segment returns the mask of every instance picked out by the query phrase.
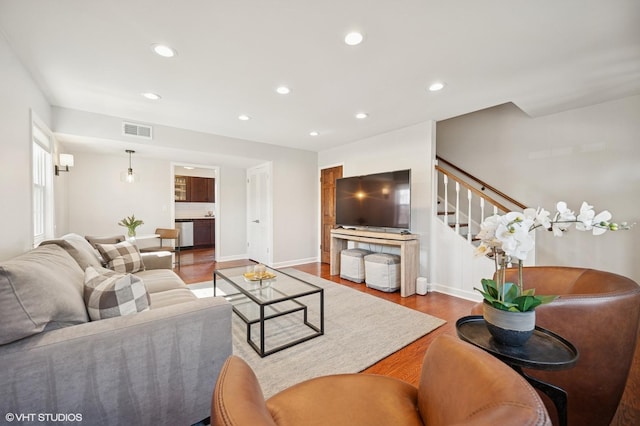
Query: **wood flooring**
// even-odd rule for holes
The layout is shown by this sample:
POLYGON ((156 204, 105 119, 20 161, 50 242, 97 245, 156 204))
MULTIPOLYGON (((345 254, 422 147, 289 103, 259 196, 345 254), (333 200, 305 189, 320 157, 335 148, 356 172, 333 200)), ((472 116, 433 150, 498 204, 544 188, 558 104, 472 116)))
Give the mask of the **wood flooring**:
MULTIPOLYGON (((447 321, 444 325, 368 368, 363 372, 394 377, 415 385, 417 384, 424 355, 431 342, 438 336, 442 334, 456 335, 455 326, 456 320, 469 314, 474 302, 434 292, 422 296, 418 295, 402 298, 398 292, 386 293, 366 288, 364 284, 358 284, 330 275, 329 264, 318 263, 294 266, 294 268, 348 287, 377 296, 392 302, 429 314, 447 321)), ((254 263, 247 260, 215 263, 213 249, 200 249, 198 250, 184 250, 181 254, 181 270, 175 270, 187 284, 211 280, 215 268, 249 265, 254 263)), ((612 426, 640 426, 640 358, 639 339, 629 380, 612 426)))

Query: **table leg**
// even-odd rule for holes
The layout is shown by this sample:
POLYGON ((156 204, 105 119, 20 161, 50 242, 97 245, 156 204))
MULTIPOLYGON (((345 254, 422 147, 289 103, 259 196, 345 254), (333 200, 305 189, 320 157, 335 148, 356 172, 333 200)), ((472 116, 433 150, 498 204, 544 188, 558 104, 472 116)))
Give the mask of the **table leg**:
POLYGON ((568 422, 567 415, 567 393, 562 388, 537 379, 528 375, 518 366, 512 366, 512 368, 525 378, 534 388, 538 389, 548 396, 551 399, 555 406, 557 411, 559 424, 561 426, 567 426, 568 422))
POLYGON ((260 334, 261 332, 260 341, 260 356, 263 357, 265 356, 265 307, 262 303, 260 306, 260 334))

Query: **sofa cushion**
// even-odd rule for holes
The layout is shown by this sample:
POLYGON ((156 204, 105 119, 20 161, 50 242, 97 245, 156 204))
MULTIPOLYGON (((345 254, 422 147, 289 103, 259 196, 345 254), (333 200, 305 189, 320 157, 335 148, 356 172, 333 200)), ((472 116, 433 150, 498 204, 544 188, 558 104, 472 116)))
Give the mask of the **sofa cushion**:
POLYGON ((86 239, 79 235, 75 234, 67 234, 59 239, 51 240, 47 240, 41 243, 41 245, 54 244, 59 246, 66 250, 76 261, 82 270, 85 270, 88 266, 98 267, 102 266, 101 261, 96 251, 86 239))
POLYGON ((37 333, 67 326, 88 322, 88 315, 82 298, 83 284, 83 271, 72 257, 63 249, 56 245, 45 245, 7 261, 0 262, 0 312, 2 316, 2 323, 0 327, 0 345, 12 342, 37 333))
POLYGON ((164 292, 151 293, 150 296, 151 301, 150 306, 152 310, 168 306, 172 306, 181 303, 193 302, 193 301, 198 299, 192 291, 186 287, 163 291, 164 292))
POLYGON ((143 279, 148 292, 152 294, 174 289, 187 289, 187 288, 184 282, 176 273, 169 269, 157 269, 153 270, 147 269, 144 271, 138 271, 135 275, 143 279))
POLYGON ((143 281, 140 277, 130 274, 121 274, 108 269, 88 267, 85 271, 84 282, 84 300, 91 320, 97 320, 133 314, 144 311, 149 310, 150 299, 143 281))
POLYGON ((108 268, 120 273, 134 273, 145 269, 143 261, 137 246, 134 245, 126 241, 115 244, 97 244, 98 250, 105 261, 108 268))

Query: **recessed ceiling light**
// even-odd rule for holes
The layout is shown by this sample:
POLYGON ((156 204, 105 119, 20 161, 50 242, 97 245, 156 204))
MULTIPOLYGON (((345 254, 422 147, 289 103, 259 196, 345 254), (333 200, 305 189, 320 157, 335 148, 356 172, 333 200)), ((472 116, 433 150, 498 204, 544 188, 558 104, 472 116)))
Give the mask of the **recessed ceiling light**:
POLYGON ((184 169, 190 170, 194 170, 196 168, 188 166, 183 166, 184 169))
POLYGON ((149 92, 145 92, 147 93, 142 93, 142 97, 143 96, 148 99, 153 100, 157 100, 161 99, 161 96, 155 93, 149 92))
POLYGON ((173 57, 177 55, 177 52, 172 48, 168 46, 160 44, 153 44, 152 46, 152 50, 157 54, 160 56, 164 57, 169 58, 173 57))
POLYGON ((238 116, 238 119, 242 121, 246 121, 250 120, 251 117, 245 114, 242 114, 238 116))
POLYGON ((276 90, 277 93, 285 95, 290 93, 291 91, 289 87, 285 86, 278 86, 276 90))
POLYGON ((429 91, 438 91, 443 89, 444 87, 444 83, 440 82, 433 82, 429 87, 429 91))
POLYGON ((319 134, 319 132, 317 131, 312 131, 308 134, 311 136, 318 136, 319 134))
POLYGON ((349 33, 345 36, 344 41, 347 45, 354 46, 360 44, 363 40, 363 35, 359 32, 354 31, 349 33))
POLYGON ((363 112, 360 112, 355 115, 355 117, 359 119, 364 119, 368 117, 368 114, 363 112))

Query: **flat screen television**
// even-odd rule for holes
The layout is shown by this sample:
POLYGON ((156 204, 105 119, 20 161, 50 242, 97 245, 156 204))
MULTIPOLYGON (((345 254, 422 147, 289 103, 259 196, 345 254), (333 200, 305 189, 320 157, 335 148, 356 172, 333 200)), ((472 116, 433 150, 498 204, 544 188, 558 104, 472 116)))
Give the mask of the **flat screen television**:
POLYGON ((410 169, 336 179, 336 224, 342 226, 383 228, 410 229, 411 197, 410 169))

